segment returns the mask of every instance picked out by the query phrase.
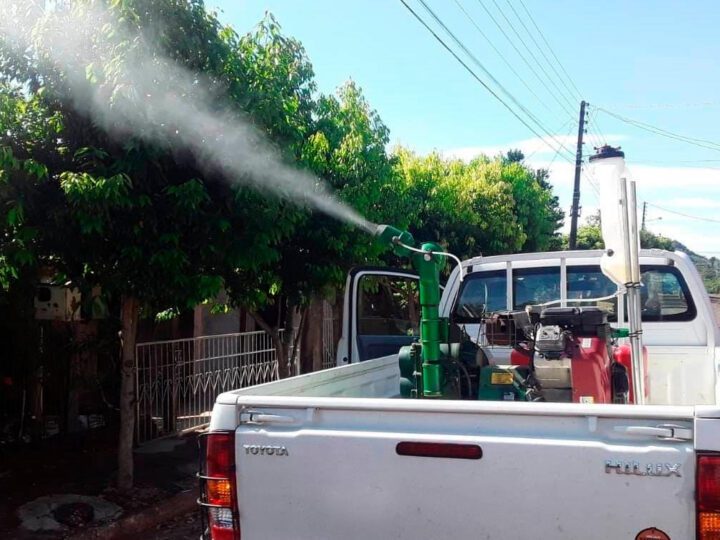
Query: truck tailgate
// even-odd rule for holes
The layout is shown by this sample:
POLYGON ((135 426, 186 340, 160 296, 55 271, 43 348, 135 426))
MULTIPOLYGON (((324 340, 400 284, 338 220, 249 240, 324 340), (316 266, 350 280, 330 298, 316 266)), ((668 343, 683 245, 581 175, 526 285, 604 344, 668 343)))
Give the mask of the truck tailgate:
POLYGON ((640 531, 654 526, 674 539, 694 538, 694 460, 692 434, 693 409, 688 407, 643 407, 598 405, 313 398, 271 398, 245 396, 237 398, 241 422, 236 433, 239 513, 243 540, 290 538, 301 540, 334 539, 527 539, 634 539, 640 531), (399 455, 397 444, 403 442, 463 443, 480 446, 482 455, 479 460, 399 455), (681 427, 680 439, 661 439, 653 428, 670 424, 681 427))

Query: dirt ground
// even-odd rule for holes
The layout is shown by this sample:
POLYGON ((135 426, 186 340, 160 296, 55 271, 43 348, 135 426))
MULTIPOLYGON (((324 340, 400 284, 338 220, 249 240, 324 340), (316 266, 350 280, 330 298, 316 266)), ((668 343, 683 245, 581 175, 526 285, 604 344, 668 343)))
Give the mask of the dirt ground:
POLYGON ((144 540, 198 540, 201 533, 201 522, 198 512, 193 512, 186 514, 159 526, 153 531, 148 531, 147 536, 143 536, 144 540))
MULTIPOLYGON (((98 496, 122 507, 124 516, 132 515, 183 491, 194 488, 197 482, 194 476, 197 464, 197 441, 193 438, 169 441, 158 448, 141 451, 135 455, 135 489, 129 494, 121 494, 113 487, 116 467, 116 428, 110 428, 50 439, 34 444, 0 448, 0 538, 24 540, 39 539, 48 540, 65 537, 69 533, 30 533, 22 529, 17 514, 18 507, 41 496, 67 494, 98 496)), ((143 537, 160 540, 199 538, 200 518, 193 512, 161 525, 143 537)))

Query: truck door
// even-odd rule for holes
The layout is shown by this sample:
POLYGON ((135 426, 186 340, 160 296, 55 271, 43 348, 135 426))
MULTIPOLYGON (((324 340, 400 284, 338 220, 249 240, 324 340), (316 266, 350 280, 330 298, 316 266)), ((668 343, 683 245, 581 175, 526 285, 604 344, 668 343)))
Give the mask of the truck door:
POLYGON ((417 338, 420 312, 417 289, 418 275, 410 271, 380 267, 357 267, 349 273, 346 285, 344 305, 342 337, 338 345, 337 365, 343 365, 381 357, 397 353, 400 347, 410 344, 417 338))

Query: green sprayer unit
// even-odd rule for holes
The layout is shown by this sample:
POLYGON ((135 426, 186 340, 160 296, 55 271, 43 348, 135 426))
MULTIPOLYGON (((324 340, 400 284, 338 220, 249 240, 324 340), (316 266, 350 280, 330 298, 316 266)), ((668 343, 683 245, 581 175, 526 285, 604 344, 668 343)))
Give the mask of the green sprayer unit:
POLYGON ((401 378, 401 395, 405 397, 446 398, 448 382, 443 364, 447 362, 451 348, 459 350, 459 347, 450 347, 448 343, 449 321, 439 316, 440 291, 440 273, 446 262, 446 255, 440 246, 431 242, 423 243, 419 248, 415 248, 415 240, 411 234, 388 225, 378 225, 376 233, 382 243, 390 245, 398 256, 408 257, 419 276, 419 301, 421 309, 420 334, 420 342, 401 348, 399 355, 401 378))
POLYGON ((486 301, 463 304, 465 286, 472 278, 463 282, 449 319, 440 317, 439 308, 441 297, 440 276, 448 257, 455 258, 434 242, 424 242, 418 248, 412 234, 388 225, 378 225, 374 233, 384 245, 391 247, 398 256, 409 258, 419 277, 420 340, 399 349, 400 395, 405 398, 458 399, 529 401, 558 401, 588 403, 626 403, 634 399, 629 392, 632 367, 616 340, 620 335, 609 326, 607 312, 597 307, 553 307, 549 305, 527 306, 524 310, 491 314, 490 320, 485 310, 486 301), (501 345, 511 348, 509 363, 499 364, 490 360, 483 346, 467 334, 466 324, 481 325, 486 339, 492 336, 487 325, 497 323, 497 317, 501 317, 508 331, 501 345))

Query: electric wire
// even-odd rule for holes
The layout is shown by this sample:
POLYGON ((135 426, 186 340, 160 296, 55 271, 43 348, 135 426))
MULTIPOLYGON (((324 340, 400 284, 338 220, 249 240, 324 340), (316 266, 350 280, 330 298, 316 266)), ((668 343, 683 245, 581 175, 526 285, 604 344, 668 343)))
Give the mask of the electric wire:
POLYGON ((483 0, 477 0, 478 2, 515 51, 522 60, 545 89, 560 106, 565 113, 572 117, 576 115, 569 111, 566 104, 559 100, 556 94, 551 91, 532 65, 518 48, 502 26, 497 20, 484 3, 483 0))
POLYGON ((590 108, 590 104, 586 104, 590 109, 590 114, 588 119, 586 123, 589 127, 588 128, 588 135, 592 134, 592 138, 594 138, 594 142, 593 145, 598 148, 608 143, 604 135, 601 131, 599 125, 597 121, 597 116, 598 112, 597 108, 590 108))
POLYGON ((715 163, 720 162, 720 159, 700 159, 696 160, 643 160, 643 161, 655 163, 673 163, 671 164, 680 163, 704 163, 713 162, 715 163))
POLYGON ((505 64, 518 79, 543 107, 550 112, 552 112, 546 101, 539 97, 537 93, 532 88, 517 71, 477 23, 460 2, 459 0, 454 0, 455 3, 468 20, 502 60, 505 64))
POLYGON ((572 99, 568 99, 566 95, 562 91, 545 69, 542 64, 537 58, 525 41, 514 25, 507 16, 496 0, 491 0, 500 14, 533 60, 537 66, 542 72, 558 93, 569 105, 571 111, 575 105, 572 99))
MULTIPOLYGON (((506 2, 520 23, 527 34, 529 36, 548 65, 552 70, 563 87, 567 92, 570 97, 570 101, 572 102, 576 99, 572 91, 562 77, 548 57, 530 30, 525 23, 523 19, 509 0, 506 0, 506 2)), ((580 95, 578 101, 582 99, 580 95)))
POLYGON ((473 62, 477 66, 481 69, 502 92, 544 132, 560 146, 566 149, 572 156, 572 151, 566 148, 563 143, 557 140, 552 133, 548 131, 538 118, 513 96, 489 71, 469 49, 464 44, 447 26, 429 6, 424 0, 418 0, 419 2, 435 21, 450 37, 456 44, 473 62))
POLYGON ((621 121, 652 133, 700 147, 717 151, 720 151, 720 143, 704 139, 694 138, 671 132, 662 128, 639 121, 628 118, 603 108, 597 107, 598 110, 621 121))
POLYGON ((647 205, 666 212, 684 217, 695 220, 713 223, 720 223, 720 219, 707 218, 699 216, 689 214, 669 209, 647 201, 647 205))
MULTIPOLYGON (((427 23, 405 0, 399 0, 404 6, 426 29, 465 69, 474 79, 478 82, 514 116, 518 120, 534 134, 553 150, 557 150, 546 138, 542 136, 527 122, 503 99, 486 82, 481 79, 477 73, 470 68, 467 64, 427 23)), ((550 138, 554 140, 554 138, 541 123, 539 125, 540 129, 546 133, 550 138)), ((560 147, 564 149, 571 155, 574 154, 558 141, 556 141, 560 147)), ((563 159, 569 162, 572 160, 563 154, 563 159)), ((444 28, 448 28, 443 25, 444 28)))
POLYGON ((592 117, 591 119, 592 123, 591 125, 597 129, 597 133, 599 134, 603 144, 607 144, 607 139, 604 134, 597 119, 598 115, 598 110, 590 104, 585 105, 591 109, 592 117))
POLYGON ((715 170, 720 170, 720 167, 714 166, 703 165, 700 163, 716 161, 717 160, 700 160, 699 162, 693 161, 684 161, 662 160, 649 160, 641 159, 639 160, 632 160, 632 164, 644 165, 648 165, 653 166, 657 164, 684 164, 683 167, 700 169, 715 170))
MULTIPOLYGON (((569 125, 570 126, 569 131, 565 134, 564 139, 567 139, 571 134, 573 130, 574 126, 573 124, 574 120, 570 119, 563 123, 555 132, 559 134, 569 125)), ((524 158, 528 160, 533 156, 540 150, 537 149, 524 158)), ((560 150, 561 149, 557 149, 554 153, 551 164, 555 161, 560 150)))
POLYGON ((598 148, 603 145, 598 134, 592 129, 590 124, 591 120, 586 120, 586 129, 585 134, 587 135, 587 139, 590 144, 593 148, 598 148))
POLYGON ((578 99, 582 99, 582 94, 577 87, 567 71, 550 45, 544 34, 538 25, 525 4, 523 0, 518 0, 527 14, 530 20, 536 29, 550 52, 553 56, 570 83, 574 89, 577 95, 578 99))

